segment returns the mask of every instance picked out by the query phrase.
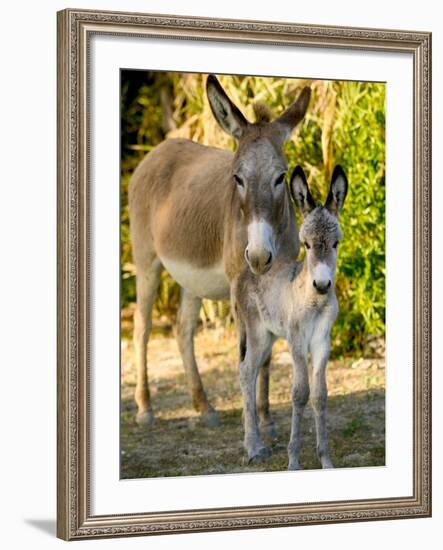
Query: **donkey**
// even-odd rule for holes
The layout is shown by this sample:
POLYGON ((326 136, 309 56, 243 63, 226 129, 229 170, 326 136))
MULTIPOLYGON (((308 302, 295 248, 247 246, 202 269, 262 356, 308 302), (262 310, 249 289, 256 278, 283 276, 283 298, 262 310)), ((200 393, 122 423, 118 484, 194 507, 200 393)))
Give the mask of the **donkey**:
POLYGON ((316 204, 310 192, 303 170, 298 165, 292 175, 290 183, 291 196, 304 219, 300 229, 300 240, 307 251, 303 261, 283 263, 276 259, 271 269, 265 274, 257 275, 246 269, 238 279, 233 298, 240 339, 240 382, 244 404, 244 444, 250 463, 259 462, 269 456, 269 450, 265 447, 258 428, 255 401, 257 376, 260 366, 268 355, 277 336, 287 340, 293 363, 292 414, 291 434, 288 449, 290 471, 299 469, 300 433, 302 415, 310 394, 307 361, 310 351, 313 365, 311 402, 314 410, 317 441, 317 452, 323 468, 333 468, 329 457, 326 422, 326 407, 327 395, 326 370, 330 349, 330 331, 338 312, 338 304, 334 289, 334 278, 336 266, 338 244, 342 237, 338 216, 346 197, 348 185, 346 176, 342 168, 337 165, 333 172, 329 193, 325 205, 316 204))
MULTIPOLYGON (((222 129, 236 139, 237 145, 236 153, 182 139, 166 140, 153 149, 137 167, 131 179, 129 191, 129 208, 132 248, 136 271, 137 306, 134 316, 134 344, 137 375, 135 398, 138 408, 136 419, 140 425, 148 424, 154 420, 148 384, 146 349, 151 328, 152 309, 159 284, 161 270, 165 268, 181 287, 181 295, 176 334, 194 407, 210 427, 218 424, 217 414, 206 397, 195 360, 193 337, 198 321, 202 298, 221 299, 230 297, 232 283, 247 266, 256 274, 268 272, 277 257, 297 257, 299 250, 297 226, 285 183, 287 167, 282 146, 306 112, 310 96, 309 86, 304 88, 295 102, 272 122, 265 106, 257 111, 257 122, 250 123, 228 97, 215 76, 208 75, 206 91, 212 112, 222 129)), ((263 423, 273 427, 269 416, 268 393, 269 357, 264 358, 259 380, 258 409, 263 423)))

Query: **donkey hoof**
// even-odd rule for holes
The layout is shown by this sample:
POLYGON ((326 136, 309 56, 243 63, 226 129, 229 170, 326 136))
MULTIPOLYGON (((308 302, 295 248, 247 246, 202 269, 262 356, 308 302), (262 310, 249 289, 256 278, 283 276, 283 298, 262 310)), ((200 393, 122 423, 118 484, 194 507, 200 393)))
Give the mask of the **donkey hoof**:
POLYGON ((215 428, 219 426, 220 425, 220 421, 219 414, 214 410, 209 410, 209 411, 202 415, 201 417, 202 421, 206 424, 207 427, 211 428, 215 428))
POLYGON ((144 411, 137 414, 136 417, 136 422, 138 426, 143 427, 148 426, 153 424, 155 418, 152 410, 147 410, 149 411, 144 411))
POLYGON ((327 460, 322 461, 322 468, 325 469, 334 469, 334 467, 331 461, 329 459, 327 460))
POLYGON ((278 438, 278 434, 277 429, 274 422, 272 421, 268 421, 268 422, 260 424, 260 430, 263 436, 268 439, 271 440, 275 440, 278 438))
POLYGON ((288 466, 288 471, 295 471, 300 470, 302 469, 298 460, 290 460, 288 466))
POLYGON ((256 465, 261 463, 265 461, 269 458, 271 454, 268 448, 266 447, 262 447, 258 452, 258 453, 249 458, 248 463, 248 465, 256 465))

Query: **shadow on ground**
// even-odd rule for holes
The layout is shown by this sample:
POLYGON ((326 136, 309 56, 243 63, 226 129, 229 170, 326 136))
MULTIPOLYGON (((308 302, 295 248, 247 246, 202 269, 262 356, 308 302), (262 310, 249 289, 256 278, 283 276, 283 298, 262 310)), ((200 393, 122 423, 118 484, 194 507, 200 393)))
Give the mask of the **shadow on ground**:
MULTIPOLYGON (((131 402, 123 402, 121 437, 121 478, 137 478, 285 470, 287 466, 287 456, 286 447, 289 440, 291 412, 290 404, 272 406, 273 415, 278 431, 278 439, 268 442, 272 451, 271 458, 261 465, 247 465, 242 445, 241 409, 220 411, 220 427, 211 429, 202 424, 197 417, 157 418, 154 424, 148 428, 140 428, 134 423, 135 408, 131 402)), ((328 408, 331 456, 335 467, 356 467, 385 465, 384 426, 384 390, 369 390, 330 398, 328 408)), ((320 467, 315 451, 315 431, 312 410, 307 406, 303 424, 301 462, 303 469, 315 469, 320 467)))
MULTIPOLYGON (((131 341, 123 339, 122 344, 120 449, 121 453, 121 479, 286 470, 291 417, 291 359, 284 341, 277 341, 273 350, 270 384, 271 411, 278 429, 278 439, 269 443, 272 451, 271 458, 263 464, 251 466, 246 463, 242 444, 243 434, 241 417, 242 405, 237 362, 237 343, 235 333, 203 330, 197 334, 196 347, 200 373, 210 401, 220 414, 220 427, 211 429, 202 424, 192 407, 188 392, 186 380, 175 340, 172 336, 155 336, 149 341, 148 358, 151 397, 157 419, 152 426, 141 428, 135 422, 136 407, 133 398, 135 386, 135 368, 131 341)), ((356 357, 328 362, 328 421, 331 458, 336 467, 382 466, 385 462, 385 359, 368 359, 356 357)), ((303 423, 301 463, 304 469, 315 469, 320 467, 315 451, 315 430, 312 410, 307 406, 303 423)))

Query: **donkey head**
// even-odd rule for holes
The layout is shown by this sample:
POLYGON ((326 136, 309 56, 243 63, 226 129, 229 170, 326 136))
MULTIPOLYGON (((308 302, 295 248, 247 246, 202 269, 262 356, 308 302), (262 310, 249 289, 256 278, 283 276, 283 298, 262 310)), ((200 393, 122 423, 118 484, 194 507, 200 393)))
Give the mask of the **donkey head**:
POLYGON ((283 144, 290 136, 293 129, 303 117, 309 104, 310 89, 305 87, 296 101, 278 118, 271 122, 268 111, 264 108, 256 109, 257 122, 249 123, 238 108, 234 105, 226 94, 215 76, 209 75, 207 81, 207 95, 213 113, 220 126, 238 142, 230 176, 239 200, 244 223, 247 227, 247 245, 245 251, 245 258, 251 270, 258 275, 269 270, 276 255, 278 246, 278 232, 288 205, 287 187, 285 183, 287 165, 283 150, 283 144))
POLYGON ((341 166, 337 165, 333 172, 329 193, 324 206, 316 204, 310 192, 304 172, 300 166, 296 167, 291 177, 290 188, 292 197, 303 217, 303 222, 300 228, 300 239, 306 250, 306 259, 309 277, 316 291, 321 294, 326 294, 333 285, 336 266, 338 244, 342 237, 342 232, 338 220, 338 216, 346 197, 348 185, 347 178, 341 166))

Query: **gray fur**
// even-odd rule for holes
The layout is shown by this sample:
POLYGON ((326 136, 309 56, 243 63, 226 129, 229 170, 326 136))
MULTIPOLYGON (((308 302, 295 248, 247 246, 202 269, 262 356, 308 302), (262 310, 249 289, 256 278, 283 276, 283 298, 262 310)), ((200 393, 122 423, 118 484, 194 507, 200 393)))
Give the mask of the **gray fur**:
MULTIPOLYGON (((269 452, 264 443, 258 425, 256 409, 256 380, 260 366, 268 355, 276 338, 281 337, 287 340, 293 363, 292 414, 291 435, 288 447, 289 469, 293 470, 301 468, 299 463, 301 423, 304 409, 310 397, 315 417, 318 455, 323 468, 333 467, 329 457, 326 422, 326 409, 327 395, 326 370, 330 349, 330 331, 339 310, 333 282, 336 267, 337 243, 343 235, 336 216, 330 209, 320 205, 307 209, 304 199, 298 205, 305 217, 300 230, 300 240, 306 245, 306 256, 303 261, 290 264, 276 261, 268 272, 259 276, 246 269, 239 278, 234 293, 239 331, 243 336, 243 352, 240 359, 240 382, 244 403, 244 444, 249 460, 255 462, 267 457, 269 452), (308 361, 309 352, 312 359, 312 384, 309 388, 308 361)), ((332 180, 331 189, 335 189, 336 181, 332 180)))

